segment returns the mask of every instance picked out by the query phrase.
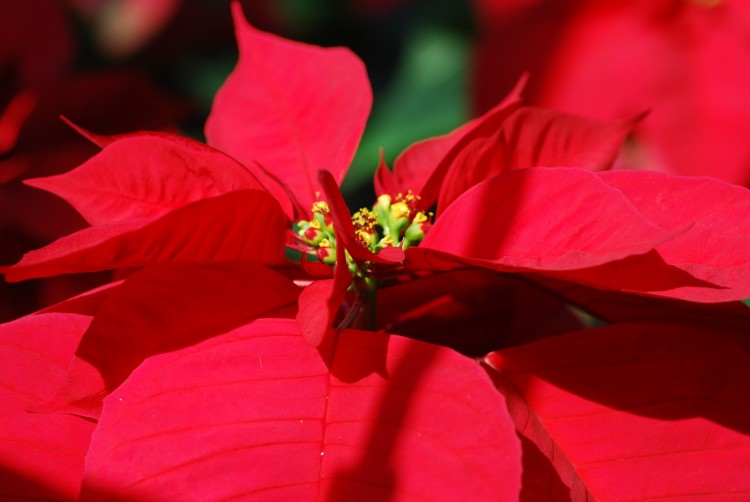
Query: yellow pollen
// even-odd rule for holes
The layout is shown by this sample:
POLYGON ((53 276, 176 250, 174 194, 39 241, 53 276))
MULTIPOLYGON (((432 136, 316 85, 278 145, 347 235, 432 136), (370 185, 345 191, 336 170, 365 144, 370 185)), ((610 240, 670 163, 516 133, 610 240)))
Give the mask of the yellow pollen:
POLYGON ((377 216, 368 209, 366 208, 362 208, 356 213, 352 217, 352 221, 356 228, 361 228, 372 231, 377 221, 377 216))
POLYGON ((313 203, 312 208, 312 212, 324 215, 328 214, 330 211, 328 204, 324 201, 317 201, 313 203))
POLYGON ((410 188, 405 194, 399 192, 396 197, 396 202, 401 202, 401 201, 405 202, 409 205, 412 205, 421 200, 421 196, 415 194, 410 188))
POLYGON ((397 219, 399 218, 408 217, 410 212, 410 209, 405 202, 398 202, 391 205, 391 213, 393 217, 397 219))
POLYGON ((374 234, 371 233, 364 230, 357 230, 356 233, 357 238, 364 244, 368 246, 372 243, 373 238, 374 234))
POLYGON ((425 222, 428 221, 428 217, 424 214, 426 213, 419 211, 414 217, 412 221, 412 223, 420 224, 425 222))

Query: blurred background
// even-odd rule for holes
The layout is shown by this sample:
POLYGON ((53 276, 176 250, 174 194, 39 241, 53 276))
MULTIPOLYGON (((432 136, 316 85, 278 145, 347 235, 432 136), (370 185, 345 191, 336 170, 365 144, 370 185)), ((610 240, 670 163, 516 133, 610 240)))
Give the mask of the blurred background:
MULTIPOLYGON (((660 170, 679 174, 711 176, 748 186, 750 177, 750 0, 257 0, 240 2, 249 20, 259 28, 311 44, 348 46, 365 61, 376 97, 367 130, 343 188, 352 207, 372 204, 371 180, 382 147, 388 164, 412 142, 447 132, 484 111, 501 99, 524 73, 531 75, 524 95, 528 103, 552 107, 605 120, 631 118, 647 112, 618 161, 618 168, 660 170)), ((231 71, 237 58, 228 0, 0 0, 0 263, 13 264, 23 254, 86 225, 74 211, 55 197, 23 185, 22 179, 58 174, 77 166, 98 151, 60 119, 61 115, 95 133, 108 134, 147 129, 178 132, 201 140, 214 93, 231 71)), ((0 320, 11 319, 106 281, 101 273, 1 286, 0 291, 0 320)))

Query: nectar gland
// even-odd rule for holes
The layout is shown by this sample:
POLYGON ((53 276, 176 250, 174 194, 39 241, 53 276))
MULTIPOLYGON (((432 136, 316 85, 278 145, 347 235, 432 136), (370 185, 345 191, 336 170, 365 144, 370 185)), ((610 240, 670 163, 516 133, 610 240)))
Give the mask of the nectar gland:
MULTIPOLYGON (((419 196, 408 190, 405 194, 399 193, 394 197, 387 194, 380 195, 372 208, 362 208, 352 216, 355 238, 364 247, 375 253, 389 246, 405 248, 417 245, 421 242, 429 228, 432 215, 418 209, 419 196)), ((304 220, 296 222, 296 232, 300 239, 308 248, 308 254, 313 255, 321 262, 333 266, 336 261, 336 240, 329 205, 320 199, 312 204, 312 219, 308 221, 304 220)), ((347 260, 350 269, 355 276, 363 276, 363 271, 353 263, 347 252, 347 260)))

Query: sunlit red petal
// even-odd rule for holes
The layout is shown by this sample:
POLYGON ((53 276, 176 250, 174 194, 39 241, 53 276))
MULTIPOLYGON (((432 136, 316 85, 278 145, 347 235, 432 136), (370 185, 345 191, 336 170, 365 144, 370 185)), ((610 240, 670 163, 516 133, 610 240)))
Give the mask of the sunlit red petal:
MULTIPOLYGON (((497 128, 520 105, 522 92, 526 83, 525 75, 517 82, 510 94, 482 116, 469 122, 445 135, 416 143, 405 150, 395 161, 391 178, 392 182, 389 188, 391 195, 411 190, 422 197, 421 208, 428 209, 435 204, 446 175, 453 165, 453 160, 466 145, 471 143, 477 135, 488 128, 497 128)), ((382 171, 387 168, 381 165, 375 179, 387 177, 382 171)), ((385 192, 377 191, 378 195, 385 192)))
POLYGON ((741 344, 727 329, 719 333, 708 325, 659 323, 623 324, 565 335, 493 354, 487 359, 495 369, 499 387, 506 397, 518 429, 550 459, 562 481, 569 487, 573 499, 617 500, 678 499, 725 500, 744 497, 750 490, 750 479, 746 475, 746 467, 750 461, 750 411, 745 390, 750 382, 750 356, 747 343, 741 344))
POLYGON ((620 191, 607 185, 595 174, 584 170, 557 168, 533 168, 511 171, 476 185, 455 202, 438 218, 418 249, 407 249, 407 256, 416 265, 421 257, 437 251, 502 270, 568 270, 588 267, 653 250, 659 244, 672 237, 675 232, 655 225, 641 214, 620 191))
POLYGON ((274 199, 266 193, 252 190, 243 190, 193 202, 160 218, 148 218, 128 221, 86 229, 59 240, 41 249, 27 253, 21 261, 5 271, 7 279, 14 281, 35 277, 43 277, 67 273, 134 267, 168 263, 216 263, 243 260, 256 261, 268 264, 286 264, 283 245, 286 239, 286 220, 274 199))
POLYGON ((294 322, 268 318, 199 344, 149 358, 106 402, 87 462, 82 497, 101 498, 108 494, 137 499, 211 500, 249 497, 291 500, 348 500, 423 497, 431 499, 515 500, 520 487, 519 444, 503 401, 475 362, 446 349, 385 334, 344 331, 328 367, 315 349, 304 343, 294 322), (385 374, 364 370, 380 366, 385 374))
POLYGON ((620 190, 643 215, 656 224, 667 229, 688 228, 678 236, 657 246, 657 251, 664 261, 700 279, 716 285, 708 288, 690 288, 664 293, 664 295, 696 301, 709 302, 740 300, 750 297, 750 258, 747 253, 750 248, 750 190, 717 180, 702 178, 681 177, 651 172, 613 171, 599 175, 607 184, 620 190))
POLYGON ((49 398, 55 387, 63 384, 69 362, 82 335, 91 321, 91 317, 74 314, 37 314, 0 326, 0 356, 3 362, 0 368, 0 413, 3 422, 0 431, 0 498, 7 500, 75 500, 79 491, 83 470, 84 459, 95 424, 82 418, 63 414, 37 414, 26 411, 30 404, 49 398))
MULTIPOLYGON (((244 18, 238 2, 233 7, 240 57, 237 67, 216 96, 211 114, 206 125, 206 134, 209 144, 229 154, 247 166, 257 162, 283 180, 290 188, 304 208, 309 208, 315 199, 315 192, 320 190, 316 173, 321 169, 329 169, 337 182, 341 182, 354 155, 370 111, 372 96, 364 65, 352 52, 343 48, 323 48, 290 41, 256 30, 244 18)), ((273 191, 281 200, 287 195, 277 186, 273 191)))
POLYGON ((228 156, 196 141, 165 133, 137 133, 115 140, 87 162, 72 171, 52 177, 28 180, 26 184, 52 192, 68 201, 93 225, 102 225, 137 218, 161 216, 190 202, 237 190, 264 188, 252 173, 228 156))
POLYGON ((295 303, 299 290, 286 278, 260 265, 247 263, 221 266, 197 266, 151 267, 136 273, 103 300, 91 325, 82 340, 69 371, 68 380, 53 400, 43 405, 41 409, 60 411, 98 418, 103 397, 119 385, 147 357, 155 353, 182 347, 235 327, 255 317, 269 313, 295 303))
POLYGON ((446 173, 440 189, 438 204, 440 209, 444 209, 469 188, 484 180, 512 169, 535 167, 571 167, 598 171, 611 168, 623 142, 635 124, 635 120, 611 122, 602 122, 546 109, 523 107, 506 116, 498 116, 483 122, 473 129, 453 148, 444 161, 446 173))

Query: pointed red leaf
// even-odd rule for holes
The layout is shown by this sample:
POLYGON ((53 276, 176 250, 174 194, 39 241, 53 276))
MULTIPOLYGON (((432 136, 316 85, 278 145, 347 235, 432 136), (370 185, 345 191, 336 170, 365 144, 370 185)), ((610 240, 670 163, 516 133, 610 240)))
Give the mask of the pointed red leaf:
POLYGON ((644 168, 644 162, 662 170, 684 175, 707 175, 743 185, 750 183, 750 144, 747 140, 750 117, 750 100, 746 91, 750 86, 750 50, 746 37, 750 27, 748 3, 741 0, 714 2, 579 2, 479 0, 475 3, 484 7, 478 19, 482 30, 475 76, 477 104, 483 109, 496 100, 518 72, 531 69, 530 99, 538 104, 594 117, 609 118, 639 112, 646 108, 653 110, 635 133, 640 154, 633 167, 644 168))
POLYGON ((92 318, 75 314, 37 314, 0 326, 0 415, 2 419, 0 430, 0 497, 4 500, 75 500, 79 492, 85 456, 94 424, 79 417, 61 414, 42 414, 30 413, 26 409, 29 404, 49 398, 55 387, 63 383, 68 364, 83 333, 92 318))
POLYGON ((316 350, 304 342, 293 321, 266 319, 190 347, 152 357, 139 367, 118 390, 108 397, 87 460, 83 499, 115 493, 124 498, 155 500, 216 500, 246 497, 285 500, 376 500, 417 497, 429 499, 514 500, 520 488, 519 444, 503 401, 475 362, 447 349, 380 333, 346 331, 342 335, 329 369, 316 350), (380 360, 387 375, 361 370, 375 367, 380 360))
POLYGON ((102 225, 130 219, 160 216, 194 201, 241 189, 264 189, 259 181, 244 167, 229 157, 201 143, 174 135, 163 134, 137 133, 115 141, 78 168, 63 174, 45 178, 26 180, 26 184, 52 192, 68 201, 91 225, 102 225))
POLYGON ((53 400, 45 404, 43 409, 59 411, 97 418, 101 409, 101 399, 120 384, 147 357, 155 353, 187 345, 235 327, 253 318, 296 303, 299 289, 286 278, 260 265, 248 263, 220 266, 190 266, 150 267, 136 273, 104 299, 90 327, 83 338, 70 367, 67 381, 53 400))
MULTIPOLYGON (((233 11, 240 54, 238 65, 216 96, 211 114, 206 125, 206 136, 210 145, 228 153, 246 165, 258 162, 285 182, 307 210, 315 200, 315 192, 320 190, 316 177, 318 170, 325 168, 332 172, 337 182, 341 182, 355 153, 371 107, 372 97, 368 79, 362 62, 346 48, 322 48, 282 39, 254 28, 244 18, 239 3, 234 2, 233 11)), ((279 187, 270 188, 280 198, 287 197, 279 187)))
POLYGON ((492 354, 488 358, 520 432, 535 444, 552 463, 562 481, 571 489, 573 500, 646 500, 663 499, 740 500, 750 493, 750 481, 746 468, 750 463, 750 408, 746 390, 750 384, 750 355, 747 344, 741 345, 725 328, 720 331, 699 325, 655 323, 617 325, 565 335, 492 354))
POLYGON ((453 146, 467 134, 482 119, 476 119, 466 123, 447 134, 417 142, 411 145, 396 158, 392 172, 383 164, 377 169, 380 177, 388 176, 380 171, 387 171, 392 178, 388 190, 375 190, 378 195, 385 193, 395 195, 399 192, 405 193, 409 189, 420 195, 425 191, 425 187, 433 175, 439 175, 436 171, 440 163, 453 146))
POLYGON ((553 168, 533 168, 511 171, 476 185, 449 207, 437 220, 419 247, 406 252, 413 264, 426 259, 432 250, 447 253, 466 262, 506 271, 531 270, 563 270, 584 268, 647 252, 674 235, 674 231, 668 231, 654 225, 637 210, 622 193, 603 182, 593 173, 577 169, 553 168))
POLYGON ((190 203, 159 218, 139 219, 86 229, 58 240, 43 248, 27 253, 20 262, 6 270, 6 279, 13 281, 69 273, 135 267, 164 263, 213 263, 242 260, 256 261, 268 264, 285 264, 284 247, 286 236, 286 221, 275 200, 264 191, 242 190, 190 203))
POLYGON ((397 193, 399 192, 399 186, 396 181, 394 173, 389 169, 385 159, 385 155, 383 150, 381 147, 379 154, 379 163, 374 175, 373 180, 374 188, 377 195, 397 193))
POLYGON ((102 135, 94 133, 80 126, 62 114, 60 118, 63 122, 92 143, 100 148, 104 148, 121 137, 120 135, 102 135))
POLYGON ((649 172, 615 171, 599 174, 607 184, 620 190, 643 215, 656 224, 667 229, 688 228, 682 234, 656 247, 664 261, 716 286, 711 288, 687 288, 664 295, 696 301, 715 302, 739 300, 750 298, 750 195, 749 189, 708 178, 679 177, 661 173, 649 172))
MULTIPOLYGON (((445 177, 452 165, 453 159, 479 132, 489 127, 498 127, 520 104, 522 92, 528 78, 522 76, 508 96, 490 110, 480 117, 468 122, 445 135, 415 143, 404 151, 395 161, 389 189, 392 195, 410 190, 422 197, 421 204, 424 209, 428 209, 435 204, 445 177)), ((382 166, 378 169, 377 178, 386 179, 387 168, 382 166)), ((385 192, 377 191, 378 195, 385 192)))
POLYGON ((611 122, 602 122, 546 109, 525 107, 515 110, 510 116, 500 116, 484 122, 469 133, 450 153, 443 162, 448 166, 445 177, 440 189, 439 206, 443 210, 469 188, 482 181, 509 170, 532 167, 573 167, 596 171, 607 169, 612 165, 623 142, 638 120, 611 122))

